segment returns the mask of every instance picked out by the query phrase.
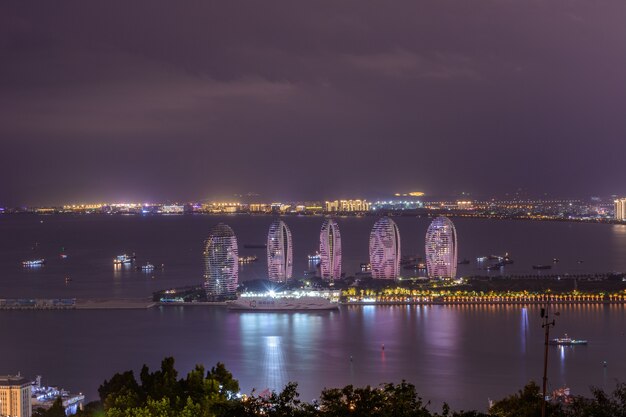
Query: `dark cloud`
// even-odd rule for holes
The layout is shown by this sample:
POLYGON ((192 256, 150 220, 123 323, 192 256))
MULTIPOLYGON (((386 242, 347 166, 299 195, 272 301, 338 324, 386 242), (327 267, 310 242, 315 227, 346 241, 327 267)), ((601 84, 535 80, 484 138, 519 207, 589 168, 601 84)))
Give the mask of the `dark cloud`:
POLYGON ((626 192, 621 165, 626 146, 626 47, 625 3, 621 1, 399 1, 381 3, 372 1, 168 2, 152 0, 143 2, 22 1, 0 4, 0 204, 49 203, 125 199, 195 199, 255 190, 268 198, 310 198, 372 195, 418 188, 436 195, 465 191, 491 195, 522 187, 537 194, 582 195, 626 192))

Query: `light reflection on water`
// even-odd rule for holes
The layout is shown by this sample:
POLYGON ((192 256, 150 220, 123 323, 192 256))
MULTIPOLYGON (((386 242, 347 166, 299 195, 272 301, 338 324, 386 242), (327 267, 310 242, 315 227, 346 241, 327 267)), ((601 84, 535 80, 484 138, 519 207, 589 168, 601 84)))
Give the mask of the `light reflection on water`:
POLYGON ((528 333, 529 320, 528 319, 528 311, 526 307, 521 308, 521 324, 520 333, 521 345, 521 349, 522 355, 526 353, 528 333))
POLYGON ((263 338, 264 354, 264 359, 262 363, 262 372, 264 376, 264 388, 271 390, 280 390, 288 382, 289 382, 285 364, 283 349, 280 336, 266 336, 263 338))

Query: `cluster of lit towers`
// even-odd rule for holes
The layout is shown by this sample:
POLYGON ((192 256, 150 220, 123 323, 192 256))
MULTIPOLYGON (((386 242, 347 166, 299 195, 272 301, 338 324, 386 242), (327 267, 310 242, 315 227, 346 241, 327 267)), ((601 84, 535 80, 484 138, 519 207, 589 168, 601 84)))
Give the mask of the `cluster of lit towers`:
MULTIPOLYGON (((234 295, 238 285, 238 248, 237 239, 232 229, 222 222, 214 227, 205 243, 204 255, 205 263, 205 287, 210 300, 234 295)), ((446 217, 436 217, 428 227, 425 241, 426 265, 429 278, 436 279, 448 279, 456 277, 458 244, 456 230, 451 220, 446 217)), ((374 225, 371 231, 369 241, 369 254, 372 277, 376 279, 394 280, 400 276, 401 246, 400 232, 396 223, 390 217, 381 217, 374 225)), ((271 282, 284 283, 291 279, 293 272, 293 245, 291 231, 285 222, 277 219, 271 223, 267 238, 267 256, 268 278, 271 282)), ((326 218, 322 225, 320 235, 320 269, 322 279, 330 281, 341 278, 342 264, 341 234, 336 220, 326 218)))

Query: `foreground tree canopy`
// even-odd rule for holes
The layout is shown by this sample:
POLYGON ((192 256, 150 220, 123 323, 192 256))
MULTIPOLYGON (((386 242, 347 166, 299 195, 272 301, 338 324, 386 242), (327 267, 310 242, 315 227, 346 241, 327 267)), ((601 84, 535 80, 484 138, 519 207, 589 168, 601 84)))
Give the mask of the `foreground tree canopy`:
MULTIPOLYGON (((398 384, 388 383, 375 387, 355 387, 351 385, 341 388, 326 389, 322 391, 319 400, 313 403, 300 402, 296 383, 288 383, 281 392, 241 395, 238 383, 221 362, 207 372, 202 365, 198 365, 183 378, 179 378, 174 365, 174 358, 163 359, 160 369, 153 372, 144 364, 137 381, 133 371, 118 373, 99 387, 100 401, 87 404, 77 417, 242 417, 255 416, 278 417, 449 417, 539 417, 541 413, 541 395, 539 386, 532 381, 519 392, 495 402, 487 414, 477 411, 452 411, 445 403, 440 411, 431 411, 418 394, 414 385, 403 381, 398 384)), ((626 417, 626 384, 618 384, 612 394, 592 387, 591 397, 572 397, 568 404, 550 403, 547 408, 547 415, 551 417, 626 417)), ((61 404, 58 400, 50 410, 36 410, 34 417, 60 417, 64 415, 61 404)))

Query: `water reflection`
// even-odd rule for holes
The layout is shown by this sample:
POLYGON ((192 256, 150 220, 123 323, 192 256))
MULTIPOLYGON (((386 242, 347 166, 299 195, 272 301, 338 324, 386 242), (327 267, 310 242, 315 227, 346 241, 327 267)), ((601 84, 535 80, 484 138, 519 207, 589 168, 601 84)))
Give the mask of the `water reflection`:
POLYGON ((264 387, 270 390, 280 390, 288 382, 288 378, 285 366, 284 354, 280 336, 266 336, 263 343, 264 353, 264 359, 262 365, 262 370, 264 377, 264 387))
MULTIPOLYGON (((481 396, 496 398, 507 394, 531 380, 541 380, 544 346, 538 306, 467 306, 380 306, 342 307, 338 312, 316 313, 228 313, 229 323, 226 328, 236 330, 228 351, 220 353, 231 357, 246 391, 253 388, 280 390, 290 380, 298 381, 299 388, 307 400, 315 398, 323 387, 339 387, 349 384, 360 385, 407 380, 415 384, 421 394, 434 401, 442 399, 458 404, 471 404, 482 409, 484 401, 476 397, 476 384, 482 384, 481 396)), ((588 347, 550 347, 548 376, 551 389, 569 385, 577 394, 584 394, 589 385, 606 383, 610 389, 614 376, 602 369, 601 360, 611 358, 609 341, 624 340, 621 328, 626 328, 625 308, 621 305, 559 305, 560 315, 557 321, 558 328, 551 337, 560 336, 569 330, 572 336, 593 341, 588 347)))
POLYGON ((238 322, 232 324, 239 327, 240 343, 238 347, 243 357, 245 367, 254 370, 252 386, 260 390, 268 389, 273 390, 281 390, 289 380, 288 368, 292 367, 300 373, 315 372, 316 363, 323 357, 333 355, 332 348, 326 349, 324 336, 334 325, 333 317, 337 316, 338 312, 302 313, 274 313, 252 312, 248 313, 232 313, 231 316, 237 318, 238 322))
MULTIPOLYGON (((133 270, 132 264, 128 263, 126 264, 113 264, 113 277, 115 281, 116 281, 123 277, 124 276, 131 274, 133 270)), ((117 281, 116 284, 118 283, 117 281)))
POLYGON ((526 353, 527 346, 528 330, 529 323, 528 318, 528 312, 526 307, 523 307, 521 311, 521 324, 520 328, 521 344, 521 350, 522 354, 526 353))
POLYGON ((613 241, 609 249, 612 255, 611 264, 613 266, 613 270, 617 271, 621 271, 626 270, 626 258, 623 253, 626 253, 626 225, 612 225, 611 229, 613 241))
POLYGON ((425 335, 427 343, 431 345, 434 349, 433 353, 443 356, 451 356, 459 345, 459 330, 457 324, 459 317, 459 312, 452 308, 441 307, 436 321, 426 320, 423 322, 425 326, 425 335))

